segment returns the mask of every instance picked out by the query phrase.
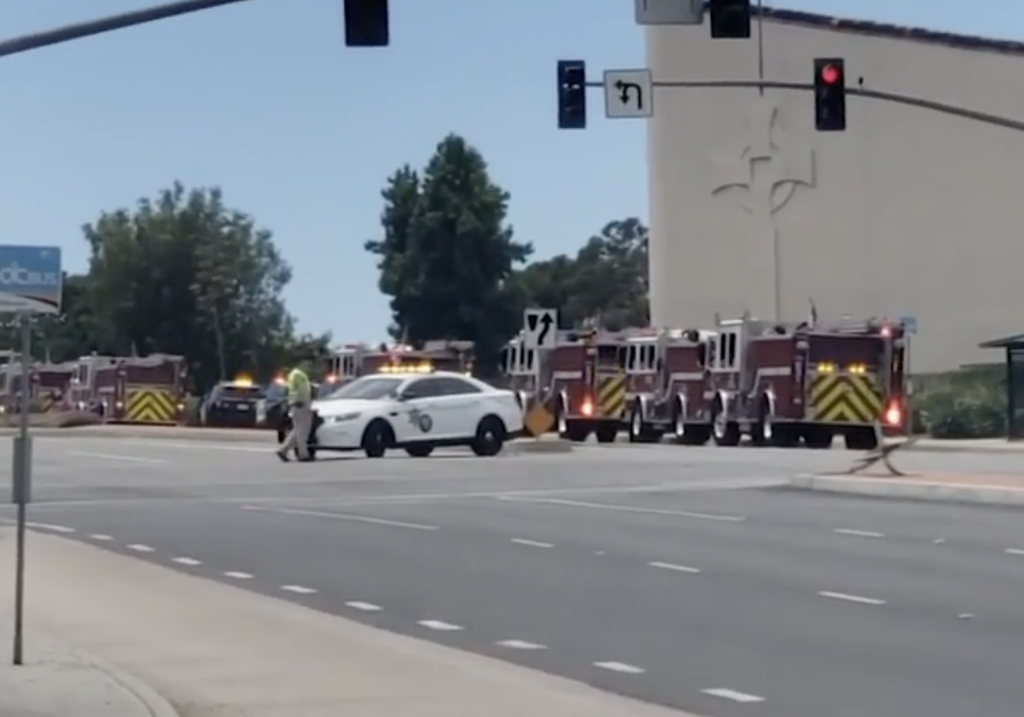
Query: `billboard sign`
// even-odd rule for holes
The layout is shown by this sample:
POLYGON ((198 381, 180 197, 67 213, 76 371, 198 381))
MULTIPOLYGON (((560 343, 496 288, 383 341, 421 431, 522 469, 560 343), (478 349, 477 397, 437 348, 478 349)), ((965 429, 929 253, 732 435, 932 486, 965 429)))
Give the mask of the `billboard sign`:
POLYGON ((61 249, 57 247, 0 245, 0 313, 15 313, 60 314, 61 308, 63 271, 61 261, 61 249))

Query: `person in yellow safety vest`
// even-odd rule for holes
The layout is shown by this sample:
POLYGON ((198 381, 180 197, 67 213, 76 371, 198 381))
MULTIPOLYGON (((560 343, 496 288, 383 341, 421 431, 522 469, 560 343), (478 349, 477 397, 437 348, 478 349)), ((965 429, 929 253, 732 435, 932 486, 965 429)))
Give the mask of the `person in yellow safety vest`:
POLYGON ((312 405, 312 386, 310 380, 304 371, 298 368, 293 368, 289 373, 286 380, 288 401, 291 410, 292 428, 285 440, 279 448, 277 454, 280 459, 285 462, 289 460, 288 453, 294 449, 297 453, 300 461, 308 461, 312 459, 309 453, 309 440, 313 422, 312 405))

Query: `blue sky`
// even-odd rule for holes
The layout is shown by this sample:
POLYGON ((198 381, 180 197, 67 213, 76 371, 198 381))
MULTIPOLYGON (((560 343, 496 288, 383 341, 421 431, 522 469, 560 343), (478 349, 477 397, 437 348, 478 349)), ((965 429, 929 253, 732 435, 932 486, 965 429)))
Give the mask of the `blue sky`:
MULTIPOLYGON (((0 60, 0 87, 4 100, 0 123, 0 243, 60 244, 69 270, 84 270, 88 255, 79 227, 105 210, 128 206, 179 179, 189 186, 222 186, 229 203, 252 214, 272 232, 296 276, 285 297, 304 330, 332 330, 337 341, 381 338, 388 316, 386 299, 378 293, 373 258, 362 250, 363 241, 379 235, 380 191, 386 177, 405 161, 421 167, 440 138, 453 131, 464 135, 485 154, 496 180, 512 193, 510 218, 520 239, 534 242, 539 258, 574 250, 609 219, 646 214, 645 150, 642 123, 604 120, 601 97, 591 95, 591 129, 581 133, 555 130, 554 62, 558 59, 585 59, 595 79, 603 69, 643 66, 642 33, 632 22, 632 0, 392 0, 392 47, 386 50, 348 50, 343 45, 341 0, 253 0, 248 3, 0 60)), ((791 0, 786 7, 993 36, 1024 36, 1024 1, 991 0, 976 14, 955 0, 791 0)), ((5 37, 155 4, 162 0, 8 0, 0 4, 0 26, 5 37)))

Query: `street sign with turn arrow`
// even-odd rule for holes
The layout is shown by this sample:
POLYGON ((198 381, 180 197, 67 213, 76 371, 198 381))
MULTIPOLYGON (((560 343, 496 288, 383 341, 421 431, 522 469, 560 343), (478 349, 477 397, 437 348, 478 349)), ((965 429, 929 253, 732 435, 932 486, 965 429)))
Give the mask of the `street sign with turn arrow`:
POLYGON ((526 349, 554 349, 557 345, 558 321, 558 313, 556 309, 542 308, 529 308, 524 311, 524 341, 526 349))
POLYGON ((627 69, 623 70, 609 70, 604 72, 604 85, 606 117, 613 119, 627 118, 631 119, 652 117, 654 109, 653 100, 653 85, 652 74, 649 69, 627 69))

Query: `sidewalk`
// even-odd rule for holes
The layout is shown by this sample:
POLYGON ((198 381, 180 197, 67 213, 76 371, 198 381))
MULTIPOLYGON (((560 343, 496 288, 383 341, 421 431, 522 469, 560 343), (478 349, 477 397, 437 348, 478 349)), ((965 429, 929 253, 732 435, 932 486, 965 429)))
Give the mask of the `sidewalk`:
MULTIPOLYGON (((572 681, 384 631, 229 586, 194 577, 67 539, 33 533, 29 537, 29 600, 31 622, 137 675, 169 699, 184 717, 520 717, 531 714, 553 717, 692 717, 683 713, 605 693, 572 681)), ((0 576, 13 571, 13 539, 0 537, 0 576)), ((79 709, 59 717, 86 717, 79 709)))
POLYGON ((798 475, 791 479, 790 485, 797 488, 827 492, 891 498, 910 498, 922 500, 1024 506, 1024 475, 974 474, 939 472, 928 472, 894 477, 880 474, 848 475, 798 475))
POLYGON ((178 717, 176 713, 164 699, 126 673, 87 657, 73 653, 69 648, 36 632, 26 635, 24 664, 16 667, 12 664, 12 634, 10 628, 13 617, 11 610, 6 610, 0 618, 0 630, 4 659, 0 666, 0 715, 7 717, 178 717))

